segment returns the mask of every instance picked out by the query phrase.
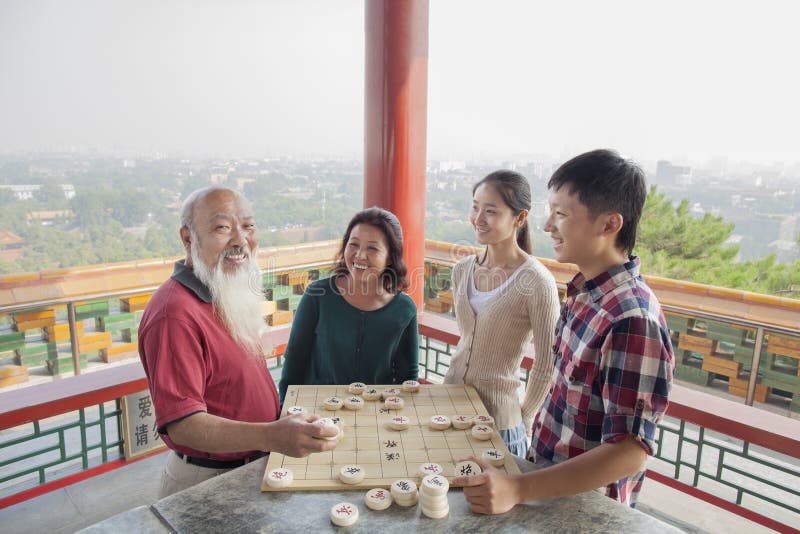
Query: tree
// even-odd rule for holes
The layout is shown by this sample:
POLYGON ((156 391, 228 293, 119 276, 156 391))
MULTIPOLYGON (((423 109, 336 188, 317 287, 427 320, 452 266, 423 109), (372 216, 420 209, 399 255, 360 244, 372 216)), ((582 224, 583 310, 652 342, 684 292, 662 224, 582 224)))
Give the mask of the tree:
POLYGON ((691 217, 688 201, 684 199, 676 207, 653 187, 648 194, 638 231, 636 253, 641 259, 643 273, 699 283, 791 297, 800 295, 800 261, 789 264, 778 263, 774 254, 754 261, 735 262, 740 247, 724 245, 735 228, 720 217, 707 214, 700 218, 691 217))
POLYGON ((46 203, 48 207, 63 206, 65 203, 65 195, 63 189, 58 185, 51 183, 46 183, 41 186, 39 190, 35 193, 34 198, 39 202, 46 203))
POLYGON ((12 191, 12 190, 5 188, 0 188, 0 206, 3 206, 7 205, 12 204, 17 201, 16 197, 12 191))
POLYGON ((88 189, 79 192, 71 201, 71 205, 79 225, 84 228, 107 224, 111 219, 111 215, 107 205, 107 193, 99 189, 88 189))

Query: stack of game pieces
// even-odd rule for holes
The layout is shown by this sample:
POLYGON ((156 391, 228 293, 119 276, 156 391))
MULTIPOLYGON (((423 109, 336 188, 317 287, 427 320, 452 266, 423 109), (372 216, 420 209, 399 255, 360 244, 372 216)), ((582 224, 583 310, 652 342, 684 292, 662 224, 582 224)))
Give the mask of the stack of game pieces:
POLYGON ((382 488, 375 488, 368 491, 365 496, 365 505, 370 509, 378 511, 384 510, 390 507, 393 501, 390 491, 382 488))
POLYGON ((391 486, 390 491, 392 497, 399 506, 408 507, 416 505, 419 499, 419 495, 416 484, 413 480, 407 479, 400 479, 394 481, 391 486))
POLYGON ((447 478, 441 475, 430 475, 423 478, 419 491, 419 500, 422 513, 428 517, 434 519, 438 519, 446 517, 449 513, 449 505, 447 495, 449 484, 447 478))
POLYGON ((359 514, 358 507, 350 503, 344 502, 334 505, 331 509, 330 514, 330 518, 333 523, 338 526, 349 526, 354 524, 358 520, 359 514))

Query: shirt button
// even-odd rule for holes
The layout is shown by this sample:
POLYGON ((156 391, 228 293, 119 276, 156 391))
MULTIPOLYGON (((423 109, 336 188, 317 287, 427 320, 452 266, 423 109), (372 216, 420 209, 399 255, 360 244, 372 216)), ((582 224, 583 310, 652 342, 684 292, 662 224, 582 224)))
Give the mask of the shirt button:
POLYGON ((637 409, 643 409, 644 405, 644 400, 642 399, 638 399, 636 405, 637 409))
POLYGON ((549 392, 551 395, 554 391, 554 388, 552 387, 550 387, 549 392))
POLYGON ((541 428, 542 427, 542 423, 541 422, 537 422, 536 425, 537 428, 541 428))
POLYGON ((570 375, 568 379, 569 382, 572 383, 574 382, 575 378, 574 376, 570 375))

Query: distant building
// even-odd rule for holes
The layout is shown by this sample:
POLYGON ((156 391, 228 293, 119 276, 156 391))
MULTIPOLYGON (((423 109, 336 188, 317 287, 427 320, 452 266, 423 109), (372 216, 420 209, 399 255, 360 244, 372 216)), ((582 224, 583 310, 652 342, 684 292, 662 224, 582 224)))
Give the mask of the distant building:
POLYGON ((19 258, 22 254, 22 248, 25 244, 25 240, 19 236, 8 230, 0 230, 0 261, 12 262, 19 258))
POLYGON ((16 198, 18 200, 31 200, 41 187, 41 185, 0 185, 0 189, 10 190, 16 198))
POLYGON ((439 164, 438 170, 446 172, 447 171, 458 170, 462 170, 466 168, 466 163, 462 161, 440 161, 439 164))
POLYGON ((71 210, 44 210, 40 211, 31 211, 26 214, 26 221, 29 223, 36 221, 45 226, 51 226, 57 221, 69 221, 75 217, 75 213, 71 210))
MULTIPOLYGON (((41 184, 19 184, 15 185, 0 185, 0 189, 10 190, 18 201, 32 200, 41 188, 41 184)), ((62 190, 66 199, 70 199, 74 198, 76 194, 74 186, 71 184, 59 184, 59 186, 62 190)))
POLYGON ((781 219, 779 230, 779 239, 791 243, 795 243, 798 230, 797 226, 798 224, 798 215, 786 216, 781 219))
POLYGON ((63 193, 64 191, 65 198, 70 199, 74 198, 76 196, 76 192, 74 186, 71 184, 60 184, 60 188, 61 186, 63 193))
POLYGON ((691 185, 692 181, 692 169, 688 166, 680 166, 674 165, 668 161, 664 160, 658 160, 656 170, 656 182, 665 185, 691 185))

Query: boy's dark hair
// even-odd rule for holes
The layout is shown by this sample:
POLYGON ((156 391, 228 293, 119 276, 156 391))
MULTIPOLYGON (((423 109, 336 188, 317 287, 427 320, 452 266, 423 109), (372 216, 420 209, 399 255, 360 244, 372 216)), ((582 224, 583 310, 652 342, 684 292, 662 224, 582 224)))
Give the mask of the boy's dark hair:
POLYGON ((564 186, 568 186, 570 194, 577 194, 580 202, 588 208, 591 217, 595 218, 603 213, 612 212, 620 213, 623 218, 623 225, 616 238, 616 247, 629 255, 633 250, 636 239, 636 232, 647 194, 645 175, 643 171, 635 162, 622 158, 616 151, 605 149, 597 149, 577 156, 561 165, 553 174, 548 183, 548 189, 557 190, 564 186))
MULTIPOLYGON (((492 186, 511 210, 515 217, 519 215, 522 210, 531 210, 531 189, 528 180, 521 174, 514 171, 501 169, 491 173, 475 184, 472 191, 474 197, 475 192, 481 185, 488 184, 492 186)), ((527 218, 525 222, 517 231, 516 237, 518 246, 528 254, 532 252, 530 233, 527 218)))
POLYGON ((386 238, 388 246, 388 254, 387 265, 381 277, 384 289, 391 293, 395 293, 407 289, 409 285, 406 277, 407 273, 407 267, 403 258, 403 235, 400 223, 396 216, 387 210, 377 207, 372 207, 356 213, 349 223, 343 237, 340 249, 335 258, 334 276, 348 275, 348 271, 344 257, 345 251, 353 229, 357 224, 367 224, 377 228, 382 231, 386 238))

